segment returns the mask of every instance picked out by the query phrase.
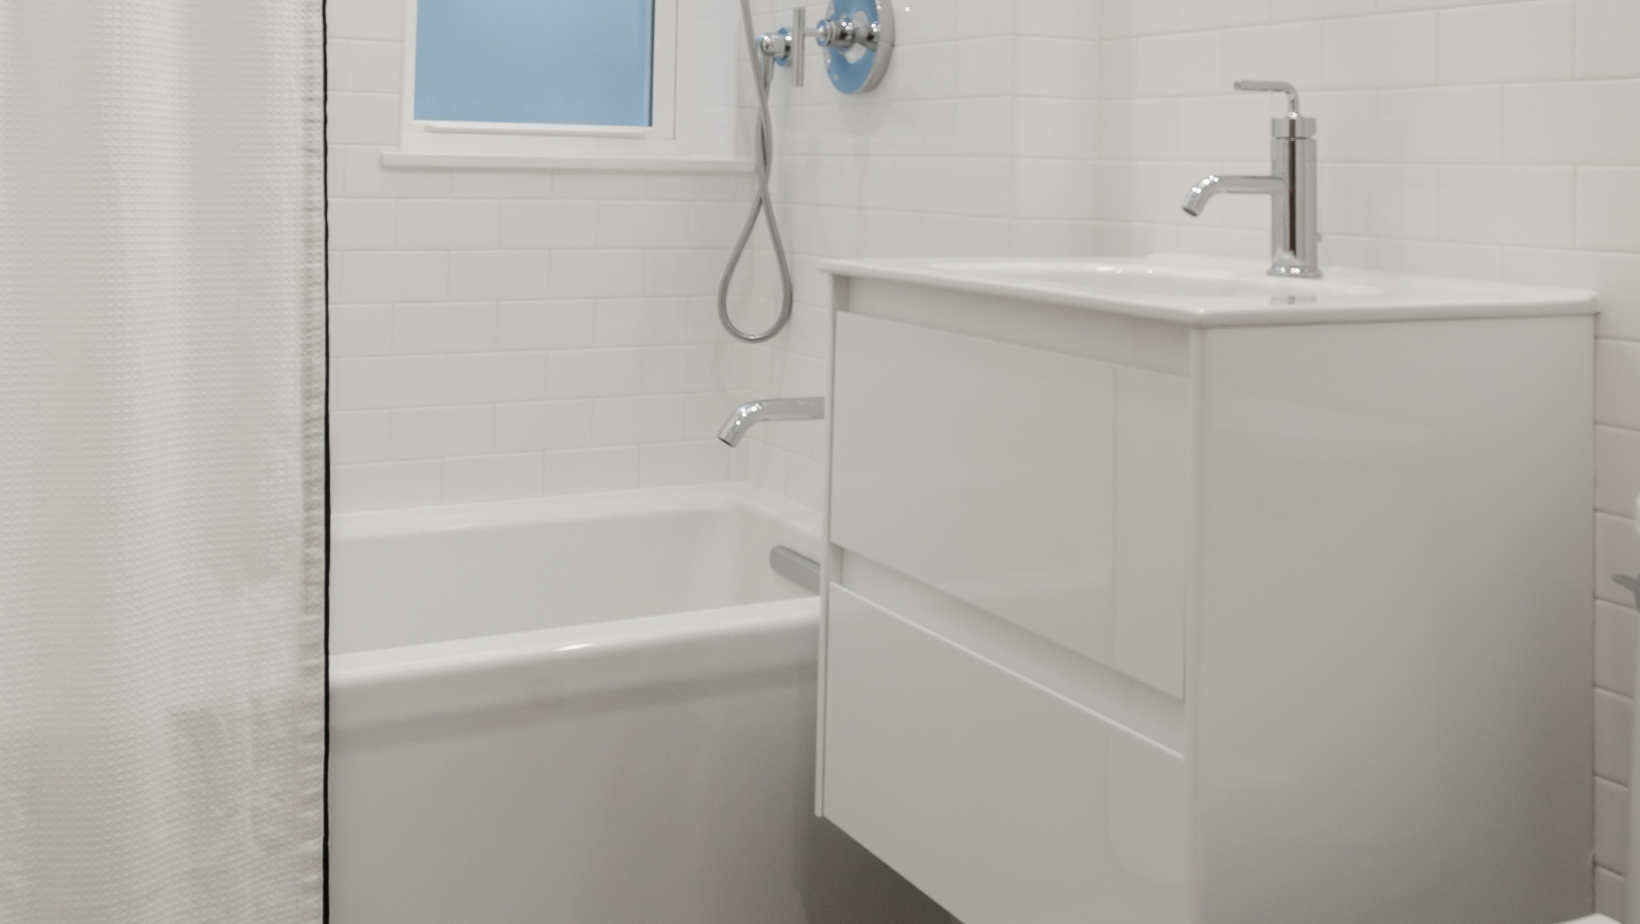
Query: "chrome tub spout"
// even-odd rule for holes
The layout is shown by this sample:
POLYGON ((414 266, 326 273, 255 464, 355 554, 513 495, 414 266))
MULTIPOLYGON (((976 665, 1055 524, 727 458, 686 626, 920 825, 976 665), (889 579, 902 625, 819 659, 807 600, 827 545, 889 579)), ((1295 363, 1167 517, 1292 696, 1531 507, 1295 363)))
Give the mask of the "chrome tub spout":
POLYGON ((820 397, 760 399, 742 405, 733 412, 720 429, 718 438, 730 447, 736 446, 749 428, 757 423, 769 421, 815 420, 824 418, 824 399, 820 397))

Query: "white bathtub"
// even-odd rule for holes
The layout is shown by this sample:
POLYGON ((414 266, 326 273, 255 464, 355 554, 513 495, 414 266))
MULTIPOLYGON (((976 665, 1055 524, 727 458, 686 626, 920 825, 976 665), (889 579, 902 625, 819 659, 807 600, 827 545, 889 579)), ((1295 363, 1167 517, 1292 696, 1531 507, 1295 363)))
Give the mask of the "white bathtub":
POLYGON ((947 921, 934 906, 829 826, 812 818, 817 598, 770 570, 769 549, 781 544, 818 559, 818 518, 812 511, 744 486, 716 486, 338 516, 333 519, 330 813, 330 896, 335 924, 765 924, 947 921))

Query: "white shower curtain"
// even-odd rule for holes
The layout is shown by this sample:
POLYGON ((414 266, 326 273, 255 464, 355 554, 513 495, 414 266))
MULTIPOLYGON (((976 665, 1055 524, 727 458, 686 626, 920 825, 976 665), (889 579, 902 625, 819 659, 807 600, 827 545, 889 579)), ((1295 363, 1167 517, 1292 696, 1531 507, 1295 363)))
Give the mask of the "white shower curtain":
POLYGON ((0 923, 318 922, 323 902, 324 619, 323 68, 320 0, 3 0, 0 4, 0 923))

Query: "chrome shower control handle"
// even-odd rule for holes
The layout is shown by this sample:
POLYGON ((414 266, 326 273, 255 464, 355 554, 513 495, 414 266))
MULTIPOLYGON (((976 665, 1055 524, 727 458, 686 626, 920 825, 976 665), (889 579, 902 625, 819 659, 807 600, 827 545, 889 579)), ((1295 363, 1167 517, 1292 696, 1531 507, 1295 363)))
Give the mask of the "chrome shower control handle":
POLYGON ((816 44, 823 48, 846 49, 854 44, 856 28, 855 24, 850 20, 822 19, 816 24, 816 44))
POLYGON ((850 48, 857 43, 869 50, 876 51, 880 44, 881 26, 880 21, 872 21, 863 27, 853 20, 823 19, 818 22, 815 28, 816 43, 821 47, 842 50, 850 48))
POLYGON ((787 61, 782 63, 787 64, 793 68, 793 86, 804 86, 806 49, 803 43, 806 17, 806 7, 796 5, 793 9, 792 24, 790 30, 791 53, 787 57, 787 61))

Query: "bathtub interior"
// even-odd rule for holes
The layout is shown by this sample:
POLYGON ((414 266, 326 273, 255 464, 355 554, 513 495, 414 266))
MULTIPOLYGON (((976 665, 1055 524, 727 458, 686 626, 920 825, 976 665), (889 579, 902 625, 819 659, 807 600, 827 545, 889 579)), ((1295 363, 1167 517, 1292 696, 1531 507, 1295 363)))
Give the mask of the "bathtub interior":
POLYGON ((813 559, 819 555, 819 517, 814 511, 743 484, 630 491, 598 495, 337 515, 332 522, 331 652, 340 654, 780 600, 811 595, 809 591, 776 574, 767 561, 774 546, 785 546, 813 559))
POLYGON ((951 924, 944 911, 813 811, 819 599, 769 567, 770 550, 779 545, 818 559, 819 514, 747 485, 724 485, 336 517, 334 539, 329 865, 332 920, 338 924, 556 921, 587 924, 951 924))
POLYGON ((708 682, 631 687, 620 691, 522 703, 432 719, 348 729, 338 736, 332 816, 332 905, 335 924, 507 924, 527 921, 608 924, 956 924, 934 904, 813 811, 814 689, 811 664, 800 672, 760 673, 708 682))

